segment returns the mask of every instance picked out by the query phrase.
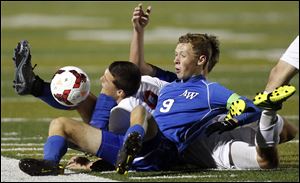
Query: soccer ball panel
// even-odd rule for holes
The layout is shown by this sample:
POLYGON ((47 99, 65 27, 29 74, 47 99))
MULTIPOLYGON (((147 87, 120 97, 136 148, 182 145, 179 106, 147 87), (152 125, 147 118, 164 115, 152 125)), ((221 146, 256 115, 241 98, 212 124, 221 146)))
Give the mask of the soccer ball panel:
POLYGON ((89 94, 90 88, 90 81, 87 74, 84 71, 77 67, 71 66, 65 66, 67 67, 60 68, 55 74, 51 82, 51 91, 53 96, 56 101, 65 106, 69 106, 70 107, 78 105, 81 102, 86 99, 86 98, 89 94))

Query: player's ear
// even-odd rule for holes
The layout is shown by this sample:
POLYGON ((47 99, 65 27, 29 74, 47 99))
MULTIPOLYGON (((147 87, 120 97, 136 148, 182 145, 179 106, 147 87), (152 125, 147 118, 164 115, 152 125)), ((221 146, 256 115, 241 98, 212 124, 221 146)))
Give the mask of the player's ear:
POLYGON ((117 91, 117 96, 123 98, 125 98, 126 95, 124 91, 125 90, 119 89, 117 91))
POLYGON ((198 66, 202 65, 206 65, 205 64, 207 60, 205 55, 200 55, 199 60, 198 58, 197 64, 198 66))

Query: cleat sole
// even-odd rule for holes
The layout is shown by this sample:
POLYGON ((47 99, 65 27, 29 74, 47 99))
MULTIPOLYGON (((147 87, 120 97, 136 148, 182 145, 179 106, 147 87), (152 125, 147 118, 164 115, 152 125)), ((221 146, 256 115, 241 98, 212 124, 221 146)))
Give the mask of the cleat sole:
POLYGON ((228 113, 225 118, 225 120, 227 120, 231 119, 235 116, 237 116, 243 113, 246 108, 246 104, 244 100, 240 99, 236 100, 238 101, 232 102, 232 106, 231 104, 230 109, 228 113))
POLYGON ((289 85, 285 85, 283 86, 277 87, 274 91, 268 94, 262 92, 257 94, 253 100, 253 103, 257 106, 263 109, 273 110, 277 110, 281 109, 282 105, 283 102, 285 101, 295 93, 296 89, 294 86, 289 85))

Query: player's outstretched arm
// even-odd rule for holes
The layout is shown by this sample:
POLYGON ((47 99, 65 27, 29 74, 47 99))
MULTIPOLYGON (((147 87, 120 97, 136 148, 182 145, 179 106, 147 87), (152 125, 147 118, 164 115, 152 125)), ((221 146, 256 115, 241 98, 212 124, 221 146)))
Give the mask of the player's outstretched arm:
POLYGON ((144 30, 147 25, 148 25, 149 21, 149 16, 151 12, 151 6, 147 6, 146 12, 142 9, 142 5, 141 3, 136 7, 135 8, 132 15, 133 33, 133 37, 131 42, 130 51, 130 56, 129 60, 135 64, 139 67, 142 74, 143 75, 147 75, 154 76, 154 70, 151 65, 147 64, 144 59, 144 30))

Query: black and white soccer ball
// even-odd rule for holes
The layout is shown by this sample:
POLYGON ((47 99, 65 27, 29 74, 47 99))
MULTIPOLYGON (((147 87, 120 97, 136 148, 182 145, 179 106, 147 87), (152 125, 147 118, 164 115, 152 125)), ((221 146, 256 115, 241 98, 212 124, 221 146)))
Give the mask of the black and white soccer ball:
POLYGON ((77 67, 73 66, 66 66, 59 69, 58 70, 54 75, 51 82, 50 86, 51 88, 51 92, 55 100, 61 104, 65 106, 72 107, 76 106, 81 102, 86 99, 89 94, 90 90, 90 81, 88 75, 81 69, 77 67))

